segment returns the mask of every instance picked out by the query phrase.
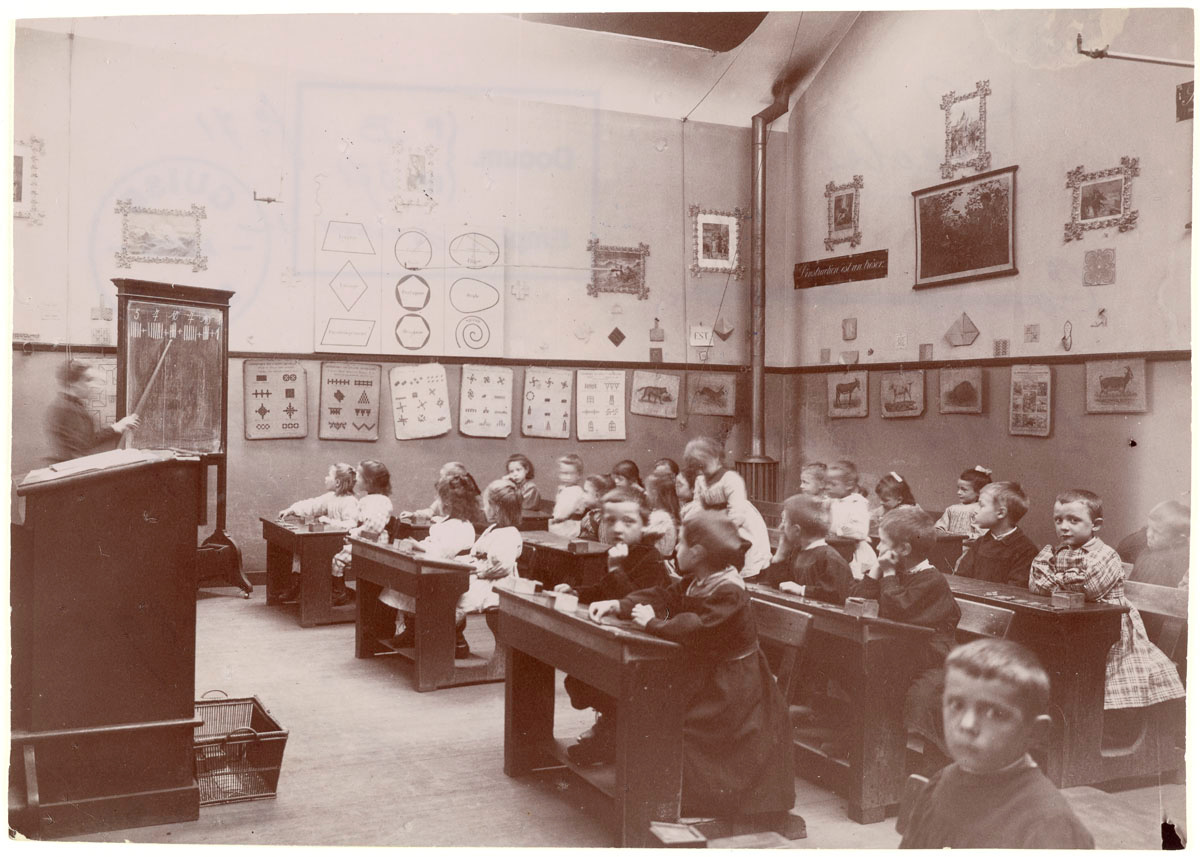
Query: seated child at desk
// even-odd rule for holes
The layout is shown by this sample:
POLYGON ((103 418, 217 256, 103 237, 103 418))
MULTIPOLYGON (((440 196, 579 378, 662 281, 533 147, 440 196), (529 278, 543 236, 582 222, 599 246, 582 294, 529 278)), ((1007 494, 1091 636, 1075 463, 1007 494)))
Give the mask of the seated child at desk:
POLYGON ((1017 524, 1028 511, 1028 501, 1019 483, 1003 481, 988 484, 979 492, 979 506, 975 519, 976 526, 985 530, 983 535, 966 543, 964 553, 960 556, 954 573, 961 576, 1024 587, 1027 587, 1029 566, 1039 550, 1017 524))
POLYGON ((875 493, 880 501, 880 505, 871 509, 869 531, 872 537, 878 537, 878 524, 883 515, 901 506, 910 506, 919 507, 909 483, 897 472, 891 471, 879 480, 875 488, 875 493))
POLYGON ((357 467, 354 490, 361 495, 354 523, 349 529, 346 545, 332 560, 332 593, 334 606, 344 606, 354 600, 355 590, 346 587, 344 579, 345 569, 351 564, 352 554, 349 538, 356 537, 366 540, 378 540, 382 535, 386 540, 386 529, 392 515, 393 506, 390 497, 390 475, 387 467, 377 460, 362 460, 357 467))
POLYGON ((869 542, 870 516, 867 499, 860 491, 856 466, 848 460, 840 460, 831 465, 826 472, 825 489, 830 501, 830 536, 852 539, 856 542, 853 555, 849 563, 857 577, 876 563, 876 555, 869 542))
POLYGON ((934 774, 917 796, 907 818, 898 823, 903 835, 900 848, 1081 849, 1094 847, 1093 839, 1064 799, 1029 755, 1029 749, 1039 744, 1052 727, 1048 709, 1051 681, 1032 653, 1012 641, 984 638, 955 648, 946 659, 942 711, 946 745, 953 763, 934 774))
POLYGON ((602 499, 605 495, 615 487, 613 480, 609 476, 602 474, 594 474, 587 477, 583 482, 584 498, 581 502, 581 506, 586 510, 580 520, 579 538, 597 541, 606 541, 604 533, 602 499))
POLYGON ((583 462, 580 455, 571 453, 558 457, 558 485, 552 515, 548 523, 548 531, 567 538, 575 538, 579 536, 579 522, 586 510, 583 506, 584 490, 582 486, 583 474, 583 462))
POLYGON ((725 451, 717 441, 709 437, 698 437, 688 442, 685 448, 685 463, 689 471, 696 473, 693 489, 694 501, 701 508, 711 510, 723 510, 737 526, 739 533, 749 544, 741 572, 744 578, 756 577, 771 561, 769 533, 761 514, 748 498, 744 481, 740 475, 724 466, 725 451))
POLYGON ((646 492, 650 507, 649 521, 645 529, 645 535, 654 538, 654 544, 659 553, 669 560, 674 555, 678 532, 681 521, 681 511, 673 477, 666 473, 656 471, 646 478, 646 492))
MULTIPOLYGON (((326 493, 316 497, 295 502, 278 514, 280 519, 290 516, 303 517, 318 517, 322 523, 336 523, 348 529, 357 523, 358 500, 354 493, 356 474, 354 466, 344 463, 338 463, 330 466, 324 482, 326 493)), ((288 585, 279 596, 281 602, 295 601, 299 596, 301 584, 300 573, 300 558, 297 554, 293 559, 292 576, 288 585)))
POLYGON ((651 634, 682 644, 693 656, 687 665, 698 672, 699 682, 686 704, 683 722, 681 815, 686 816, 727 816, 786 811, 794 805, 795 791, 788 710, 758 643, 753 611, 740 572, 746 545, 730 518, 717 512, 699 511, 683 522, 677 554, 682 580, 632 593, 622 599, 593 602, 588 613, 595 622, 610 613, 632 620, 651 634))
POLYGON ((954 636, 961 613, 945 577, 928 560, 936 540, 930 516, 921 509, 909 506, 899 508, 885 515, 880 524, 879 559, 864 576, 852 585, 850 595, 879 600, 878 615, 883 618, 931 628, 935 631, 926 645, 921 666, 925 671, 917 676, 906 695, 904 717, 906 728, 941 747, 940 700, 943 661, 955 642, 954 636))
MULTIPOLYGON (((487 525, 486 513, 483 507, 482 495, 477 483, 464 464, 456 460, 443 464, 435 481, 435 492, 438 485, 451 476, 460 476, 466 479, 474 499, 474 507, 468 520, 477 527, 482 528, 487 525)), ((444 508, 441 497, 437 495, 429 507, 419 510, 412 514, 435 519, 445 517, 447 513, 444 508)), ((402 513, 402 517, 409 517, 409 513, 402 513)))
POLYGON ((506 477, 520 492, 523 510, 536 510, 540 503, 540 493, 533 481, 534 475, 534 466, 528 457, 520 453, 516 453, 509 456, 506 462, 506 477))
POLYGON ((613 467, 610 475, 615 487, 634 487, 645 490, 637 464, 631 460, 622 460, 613 467))
POLYGON ((765 584, 778 586, 780 590, 839 605, 844 604, 854 580, 849 566, 840 554, 826 543, 825 536, 829 528, 828 502, 800 493, 789 498, 784 502, 781 525, 781 540, 772 563, 763 573, 765 584))
POLYGON ((822 462, 810 462, 802 466, 801 477, 800 494, 821 498, 825 498, 825 485, 827 474, 827 465, 822 462))
POLYGON ((495 522, 482 533, 471 548, 467 561, 475 569, 469 578, 469 589, 461 597, 456 609, 456 633, 455 658, 465 658, 471 654, 465 635, 466 613, 481 612, 497 607, 499 598, 492 588, 498 581, 517 576, 517 561, 523 549, 523 536, 518 527, 523 509, 521 495, 514 485, 502 479, 491 484, 485 494, 485 502, 493 510, 495 522))
POLYGON ((961 473, 956 485, 956 492, 959 502, 946 508, 935 524, 935 528, 940 532, 956 535, 969 536, 975 535, 974 525, 979 506, 979 494, 983 487, 991 481, 991 469, 977 465, 961 473))
POLYGON ((1173 500, 1160 503, 1149 512, 1146 530, 1146 549, 1138 555, 1128 580, 1159 585, 1175 588, 1187 588, 1190 540, 1190 510, 1188 506, 1173 500))
MULTIPOLYGON (((574 590, 566 583, 555 585, 555 591, 576 592, 581 603, 622 598, 633 591, 668 584, 669 578, 666 563, 654 547, 643 542, 643 529, 649 518, 649 508, 644 493, 634 488, 615 488, 603 498, 604 528, 612 544, 607 557, 608 572, 595 584, 581 586, 574 590)), ((568 755, 578 764, 592 764, 610 759, 615 745, 615 727, 612 715, 616 709, 615 700, 601 691, 569 674, 563 683, 576 709, 594 708, 598 714, 595 725, 581 736, 577 743, 568 748, 568 755)))
MULTIPOLYGON (((440 505, 446 517, 430 525, 428 536, 419 542, 408 538, 397 545, 402 549, 422 552, 436 559, 451 559, 471 548, 475 541, 475 527, 472 521, 479 506, 476 484, 469 474, 453 473, 438 479, 437 488, 440 505)), ((378 597, 381 602, 397 610, 396 635, 389 643, 394 648, 410 647, 415 644, 414 616, 416 605, 413 597, 390 588, 384 588, 378 597)))
POLYGON ((1059 590, 1082 592, 1087 601, 1122 605, 1130 608, 1122 617, 1119 641, 1113 644, 1107 655, 1104 703, 1106 731, 1123 739, 1136 725, 1136 716, 1109 715, 1110 710, 1137 709, 1185 696, 1175 665, 1148 638, 1140 615, 1124 595, 1124 568, 1117 552, 1095 536, 1103 521, 1102 501, 1095 493, 1084 490, 1069 490, 1058 495, 1054 505, 1055 528, 1061 542, 1056 546, 1045 545, 1030 565, 1028 589, 1045 596, 1059 590))

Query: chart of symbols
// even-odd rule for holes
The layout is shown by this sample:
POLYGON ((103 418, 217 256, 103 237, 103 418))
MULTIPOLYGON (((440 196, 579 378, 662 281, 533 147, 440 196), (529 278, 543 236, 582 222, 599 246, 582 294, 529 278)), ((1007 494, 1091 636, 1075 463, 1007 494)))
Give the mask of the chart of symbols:
POLYGON ((407 224, 389 218, 349 218, 318 221, 314 238, 314 351, 373 354, 504 357, 504 320, 505 270, 503 229, 462 223, 407 224))

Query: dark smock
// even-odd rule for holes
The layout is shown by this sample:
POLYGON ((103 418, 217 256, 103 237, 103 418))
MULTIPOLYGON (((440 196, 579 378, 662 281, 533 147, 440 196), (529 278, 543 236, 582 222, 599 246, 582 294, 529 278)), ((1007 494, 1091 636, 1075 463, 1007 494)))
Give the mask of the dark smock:
POLYGON ((847 561, 834 549, 826 543, 797 552, 790 560, 775 561, 765 569, 759 582, 776 587, 780 582, 789 581, 805 586, 805 597, 843 606, 854 582, 853 576, 847 561))
POLYGON ((696 583, 691 577, 667 585, 635 592, 620 601, 620 617, 630 618, 633 605, 643 603, 654 607, 656 616, 645 629, 651 634, 683 644, 691 656, 680 667, 693 672, 692 695, 686 702, 683 727, 682 816, 719 816, 789 810, 795 803, 791 731, 787 708, 757 641, 757 631, 749 598, 735 569, 730 569, 696 583))
POLYGON ((1039 550, 1022 530, 1018 528, 999 539, 989 532, 969 543, 955 570, 956 575, 1027 588, 1030 567, 1039 550))
POLYGON ((90 412, 78 397, 65 392, 60 394, 47 413, 46 426, 53 450, 46 461, 51 464, 69 460, 96 452, 116 441, 121 436, 109 426, 97 430, 90 412))

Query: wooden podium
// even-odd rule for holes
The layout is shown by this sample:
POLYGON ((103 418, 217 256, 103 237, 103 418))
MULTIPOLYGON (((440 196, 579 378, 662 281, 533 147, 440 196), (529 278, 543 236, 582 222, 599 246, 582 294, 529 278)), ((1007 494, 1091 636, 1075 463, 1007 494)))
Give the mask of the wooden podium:
POLYGON ((202 463, 162 455, 158 459, 66 474, 17 489, 25 504, 24 523, 12 525, 11 603, 12 607, 12 720, 9 807, 10 827, 33 838, 58 838, 91 832, 197 819, 199 807, 192 743, 195 724, 194 693, 197 502, 202 463))

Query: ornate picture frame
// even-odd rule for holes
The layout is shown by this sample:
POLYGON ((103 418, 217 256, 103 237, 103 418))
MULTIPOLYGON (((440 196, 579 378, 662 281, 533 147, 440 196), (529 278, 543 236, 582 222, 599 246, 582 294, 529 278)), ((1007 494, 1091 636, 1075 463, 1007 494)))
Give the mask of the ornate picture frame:
POLYGON ((13 212, 14 217, 26 219, 33 224, 40 224, 44 214, 39 207, 38 188, 39 162, 44 149, 44 141, 40 138, 32 136, 27 140, 17 140, 14 145, 13 212))
POLYGON ((728 274, 737 279, 741 279, 745 271, 740 255, 740 224, 746 213, 740 208, 735 208, 731 211, 710 210, 694 204, 689 206, 689 216, 692 220, 693 258, 690 268, 692 275, 696 276, 703 272, 728 274))
POLYGON ((1018 273, 1015 256, 1016 172, 1018 167, 1014 165, 913 192, 916 224, 916 261, 914 290, 972 280, 1014 275, 1018 273))
POLYGON ((969 167, 980 173, 991 167, 991 154, 987 151, 986 138, 986 98, 991 94, 989 80, 977 81, 975 91, 958 95, 954 90, 942 95, 941 106, 944 113, 945 135, 945 160, 940 166, 942 179, 953 179, 957 171, 969 167))
POLYGON ((1130 231, 1137 226, 1138 212, 1132 208, 1132 179, 1140 174, 1139 158, 1122 156, 1119 166, 1086 173, 1081 165, 1067 173, 1066 188, 1071 190, 1071 221, 1064 225, 1064 242, 1081 239, 1087 230, 1116 228, 1120 232, 1130 231))
POLYGON ((825 196, 827 200, 828 235, 824 241, 825 251, 834 251, 835 245, 848 242, 851 248, 857 247, 862 241, 862 235, 859 227, 860 207, 860 194, 864 185, 862 175, 854 175, 849 183, 839 185, 832 181, 828 182, 825 189, 825 196))
POLYGON ((202 253, 201 244, 202 236, 201 221, 207 218, 205 206, 192 204, 189 209, 169 209, 151 208, 133 205, 131 199, 117 200, 114 211, 122 216, 121 232, 122 240, 121 249, 115 254, 117 267, 130 268, 133 262, 191 264, 193 273, 207 269, 207 257, 202 253))
POLYGON ((648 244, 640 243, 636 247, 601 245, 598 238, 591 238, 586 247, 592 254, 592 276, 587 288, 587 295, 597 297, 602 293, 632 294, 642 301, 648 299, 649 289, 646 283, 646 270, 645 259, 650 253, 648 244))
POLYGON ((403 213, 407 207, 424 207, 430 214, 438 203, 438 183, 436 159, 438 148, 432 145, 415 146, 405 143, 395 143, 392 148, 395 167, 395 193, 392 199, 393 209, 398 213, 403 213))

